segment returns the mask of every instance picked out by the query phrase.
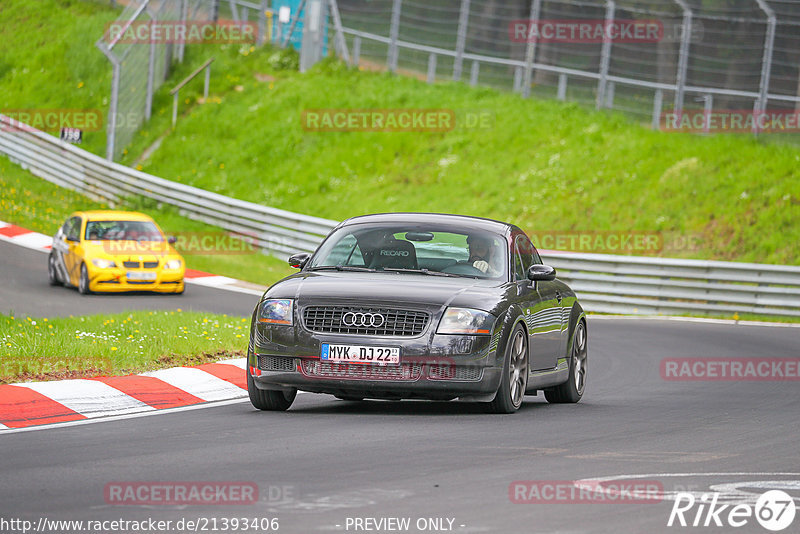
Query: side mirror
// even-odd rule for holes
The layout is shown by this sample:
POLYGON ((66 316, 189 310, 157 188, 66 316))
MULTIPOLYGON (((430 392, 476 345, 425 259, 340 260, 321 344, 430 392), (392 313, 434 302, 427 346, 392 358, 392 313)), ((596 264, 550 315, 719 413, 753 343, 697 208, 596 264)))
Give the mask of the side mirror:
POLYGON ((527 272, 527 278, 532 281, 553 281, 556 277, 556 271, 553 267, 546 265, 535 264, 530 266, 527 272))
POLYGON ((312 254, 305 252, 295 254, 289 257, 288 262, 291 267, 302 269, 306 265, 312 254))
POLYGON ((177 237, 173 236, 169 236, 167 239, 167 241, 169 244, 173 244, 177 243, 177 237))

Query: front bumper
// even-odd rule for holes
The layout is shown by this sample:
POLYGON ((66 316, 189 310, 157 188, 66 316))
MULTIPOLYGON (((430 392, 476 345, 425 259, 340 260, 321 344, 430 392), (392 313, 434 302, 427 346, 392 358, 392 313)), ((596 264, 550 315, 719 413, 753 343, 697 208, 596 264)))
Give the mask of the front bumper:
POLYGON ((156 276, 154 280, 132 280, 128 278, 128 273, 137 272, 145 272, 145 270, 139 270, 120 268, 89 268, 89 289, 93 292, 117 292, 148 291, 164 293, 183 293, 185 268, 181 268, 168 270, 162 268, 147 270, 147 272, 154 272, 156 276))
POLYGON ((248 352, 248 371, 258 389, 271 390, 296 389, 311 392, 347 396, 378 398, 416 398, 450 400, 459 397, 491 397, 499 387, 503 360, 497 356, 497 334, 491 336, 439 335, 428 331, 417 337, 371 337, 358 335, 324 334, 310 332, 299 326, 268 326, 257 324, 251 329, 251 343, 248 352), (400 347, 401 364, 384 366, 373 364, 333 363, 320 360, 322 343, 400 347))

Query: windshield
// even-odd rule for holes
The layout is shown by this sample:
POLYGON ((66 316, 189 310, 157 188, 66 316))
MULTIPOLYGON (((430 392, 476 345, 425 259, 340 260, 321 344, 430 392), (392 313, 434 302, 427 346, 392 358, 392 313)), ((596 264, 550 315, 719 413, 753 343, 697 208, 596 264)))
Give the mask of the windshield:
POLYGON ((147 221, 88 221, 84 239, 89 240, 118 241, 120 240, 129 241, 147 241, 160 242, 164 241, 164 237, 158 228, 154 223, 147 221))
POLYGON ((412 223, 387 225, 354 225, 341 228, 325 241, 309 265, 309 269, 340 268, 338 269, 413 272, 496 279, 507 279, 508 249, 505 238, 500 235, 482 230, 465 229, 454 225, 429 225, 412 223))

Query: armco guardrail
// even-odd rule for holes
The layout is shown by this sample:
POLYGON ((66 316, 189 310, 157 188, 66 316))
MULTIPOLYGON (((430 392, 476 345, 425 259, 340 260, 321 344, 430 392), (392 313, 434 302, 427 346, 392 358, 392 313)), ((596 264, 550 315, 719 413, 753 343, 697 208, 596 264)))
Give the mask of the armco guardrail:
POLYGON ((83 193, 92 198, 118 203, 125 196, 140 196, 178 207, 184 216, 206 222, 243 236, 264 250, 286 254, 299 251, 313 251, 322 239, 337 223, 329 220, 298 214, 228 197, 154 176, 111 162, 0 114, 0 152, 36 175, 61 186, 83 193))
MULTIPOLYGON (((665 314, 670 315, 686 313, 721 314, 746 313, 780 316, 800 316, 800 267, 645 257, 565 253, 542 251, 543 260, 559 269, 559 277, 570 284, 588 311, 615 313, 665 314)), ((312 251, 337 222, 271 208, 170 181, 113 163, 0 114, 0 152, 41 178, 99 199, 115 202, 126 196, 137 195, 178 207, 183 215, 218 226, 231 232, 248 237, 263 250, 284 255, 299 251, 312 251)))

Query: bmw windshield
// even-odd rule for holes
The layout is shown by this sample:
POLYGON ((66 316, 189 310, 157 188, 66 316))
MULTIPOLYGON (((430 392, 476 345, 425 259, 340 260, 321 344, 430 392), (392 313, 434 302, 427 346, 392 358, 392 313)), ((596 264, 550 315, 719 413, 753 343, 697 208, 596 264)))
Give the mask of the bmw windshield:
POLYGON ((447 276, 462 276, 491 279, 508 279, 508 244, 503 236, 483 230, 441 225, 406 224, 376 225, 357 224, 342 227, 330 236, 323 244, 310 262, 309 270, 336 270, 402 272, 447 276))

